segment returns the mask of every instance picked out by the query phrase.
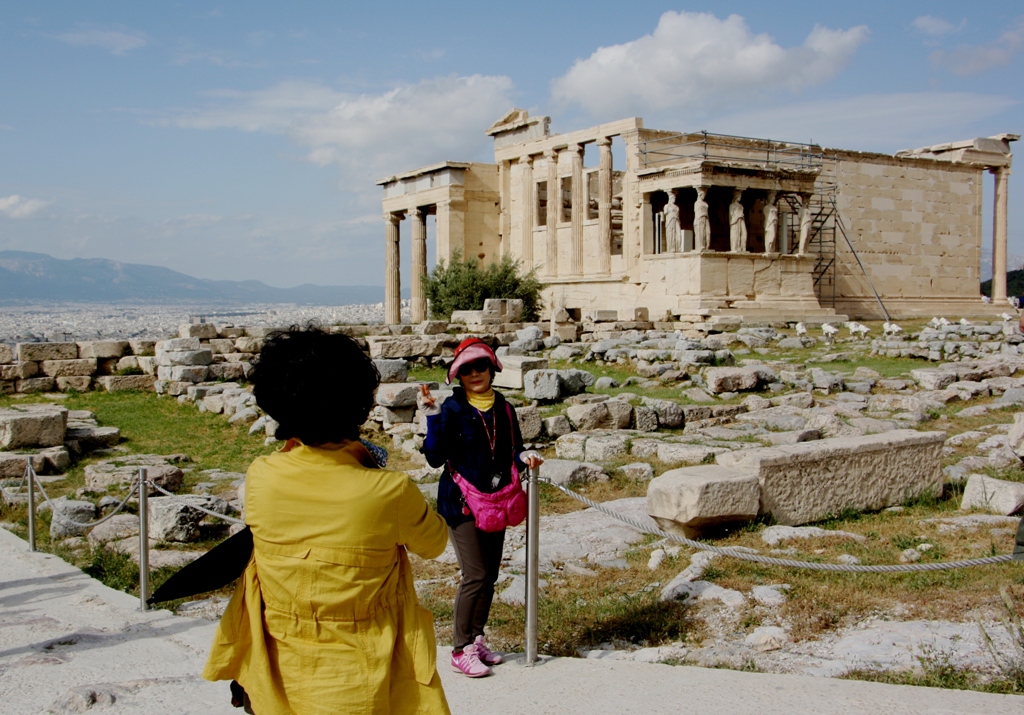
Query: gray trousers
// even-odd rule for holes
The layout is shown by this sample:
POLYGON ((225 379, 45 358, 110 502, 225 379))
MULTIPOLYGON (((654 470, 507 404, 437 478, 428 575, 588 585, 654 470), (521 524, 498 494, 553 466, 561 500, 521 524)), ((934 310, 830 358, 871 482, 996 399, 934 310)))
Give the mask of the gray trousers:
POLYGON ((462 574, 462 578, 455 597, 453 621, 454 628, 453 645, 458 650, 472 643, 477 635, 483 635, 494 593, 494 585, 498 577, 501 562, 505 531, 491 533, 480 530, 470 521, 448 530, 462 574))

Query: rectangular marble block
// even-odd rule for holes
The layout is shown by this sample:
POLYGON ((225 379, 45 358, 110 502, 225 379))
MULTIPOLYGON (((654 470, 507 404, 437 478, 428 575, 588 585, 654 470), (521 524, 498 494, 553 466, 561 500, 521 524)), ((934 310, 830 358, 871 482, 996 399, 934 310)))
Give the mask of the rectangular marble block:
POLYGON ((781 525, 798 525, 821 520, 849 509, 872 511, 900 504, 910 499, 927 494, 938 495, 942 489, 941 452, 947 434, 943 432, 920 432, 913 430, 896 430, 879 434, 856 437, 841 437, 768 448, 742 450, 719 454, 715 460, 722 466, 749 470, 757 474, 761 488, 760 512, 770 514, 781 525))

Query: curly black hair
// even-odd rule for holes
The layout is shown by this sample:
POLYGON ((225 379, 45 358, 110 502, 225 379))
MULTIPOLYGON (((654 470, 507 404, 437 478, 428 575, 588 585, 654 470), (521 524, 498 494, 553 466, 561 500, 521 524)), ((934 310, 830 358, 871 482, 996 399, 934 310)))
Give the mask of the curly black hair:
POLYGON ((374 404, 374 394, 381 378, 375 365, 352 338, 341 334, 330 334, 315 326, 293 326, 287 330, 272 333, 266 338, 250 377, 257 405, 280 424, 275 435, 280 439, 297 438, 307 445, 337 443, 347 439, 358 439, 360 426, 365 422, 374 404))

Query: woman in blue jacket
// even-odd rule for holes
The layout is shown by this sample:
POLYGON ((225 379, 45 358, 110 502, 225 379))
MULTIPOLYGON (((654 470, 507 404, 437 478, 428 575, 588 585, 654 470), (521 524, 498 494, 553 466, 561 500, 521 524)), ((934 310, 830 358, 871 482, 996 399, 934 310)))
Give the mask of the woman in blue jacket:
POLYGON ((451 476, 456 473, 481 492, 494 493, 512 483, 512 464, 521 472, 540 465, 543 461, 538 453, 525 450, 515 411, 507 406, 505 398, 491 386, 494 375, 503 368, 492 349, 479 339, 471 338, 460 343, 448 372, 447 384, 457 377, 460 383, 452 396, 439 406, 424 384, 419 400, 420 408, 427 414, 427 434, 422 451, 431 467, 445 467, 438 486, 437 509, 447 523, 462 575, 454 603, 453 669, 470 677, 480 677, 492 674, 489 666, 502 662, 502 657, 488 648, 484 634, 501 562, 505 531, 485 532, 477 527, 460 489, 451 476))

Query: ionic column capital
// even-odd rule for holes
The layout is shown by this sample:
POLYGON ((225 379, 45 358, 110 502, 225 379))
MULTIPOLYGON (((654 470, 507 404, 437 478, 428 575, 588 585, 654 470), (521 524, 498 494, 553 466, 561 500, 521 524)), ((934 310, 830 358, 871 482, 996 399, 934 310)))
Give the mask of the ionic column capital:
POLYGON ((545 150, 543 155, 548 159, 552 159, 556 158, 559 152, 553 148, 545 150))
POLYGON ((584 145, 580 143, 575 143, 568 146, 566 150, 573 154, 574 158, 578 156, 582 156, 584 149, 584 145))
POLYGON ((405 214, 402 212, 387 212, 383 214, 383 219, 391 224, 396 226, 405 218, 405 214))
POLYGON ((598 146, 603 148, 610 147, 612 143, 612 138, 607 136, 601 137, 596 142, 598 146))

